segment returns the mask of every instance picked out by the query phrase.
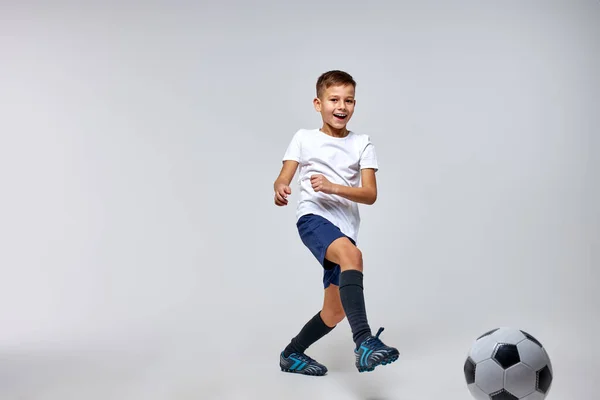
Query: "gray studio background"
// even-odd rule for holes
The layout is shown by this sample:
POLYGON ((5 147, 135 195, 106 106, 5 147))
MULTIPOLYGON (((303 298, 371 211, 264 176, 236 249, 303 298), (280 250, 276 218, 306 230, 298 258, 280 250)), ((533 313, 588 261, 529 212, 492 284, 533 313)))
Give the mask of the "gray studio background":
POLYGON ((596 1, 404 1, 395 3, 235 2, 44 5, 0 5, 0 397, 4 400, 275 399, 469 399, 461 368, 472 340, 495 326, 512 326, 529 331, 546 345, 556 373, 550 399, 590 399, 599 374, 598 327, 598 145, 600 98, 600 3, 596 1), (354 370, 351 338, 347 320, 308 352, 331 369, 323 380, 282 374, 277 366, 279 352, 322 304, 321 270, 299 239, 294 224, 296 185, 288 208, 274 207, 272 188, 286 147, 296 129, 318 127, 321 121, 311 104, 318 74, 337 67, 348 71, 358 80, 356 113, 349 127, 370 134, 380 157, 379 198, 373 207, 362 207, 363 224, 358 242, 365 256, 365 288, 369 319, 374 330, 384 325, 383 340, 401 349, 401 361, 363 376, 354 370))

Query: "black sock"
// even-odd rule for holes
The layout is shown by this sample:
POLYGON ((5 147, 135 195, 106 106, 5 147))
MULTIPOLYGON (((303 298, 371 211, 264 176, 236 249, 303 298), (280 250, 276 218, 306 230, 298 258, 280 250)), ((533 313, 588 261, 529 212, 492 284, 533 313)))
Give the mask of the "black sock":
POLYGON ((340 286, 339 290, 343 308, 350 325, 353 335, 353 339, 357 348, 367 337, 371 335, 371 330, 367 319, 363 291, 363 275, 361 271, 357 270, 344 270, 340 276, 340 286))
POLYGON ((303 353, 308 347, 327 334, 336 326, 330 327, 325 324, 322 319, 319 312, 311 318, 304 326, 296 337, 294 337, 284 351, 284 356, 287 357, 294 352, 303 353))

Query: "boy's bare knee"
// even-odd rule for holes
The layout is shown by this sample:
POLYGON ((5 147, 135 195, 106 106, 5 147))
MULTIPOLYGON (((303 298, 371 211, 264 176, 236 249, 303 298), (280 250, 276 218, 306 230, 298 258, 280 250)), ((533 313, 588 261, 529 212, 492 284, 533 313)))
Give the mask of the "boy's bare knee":
POLYGON ((352 243, 348 238, 343 237, 335 240, 328 248, 326 252, 325 258, 335 263, 339 264, 342 270, 347 270, 351 269, 358 270, 362 272, 363 268, 363 259, 361 250, 352 243))
POLYGON ((361 251, 361 250, 356 247, 355 246, 351 252, 350 252, 353 263, 360 266, 362 270, 363 260, 363 255, 361 251))
POLYGON ((353 269, 358 270, 362 272, 363 268, 363 259, 362 252, 356 247, 352 246, 347 248, 342 259, 340 266, 342 270, 346 270, 353 269))

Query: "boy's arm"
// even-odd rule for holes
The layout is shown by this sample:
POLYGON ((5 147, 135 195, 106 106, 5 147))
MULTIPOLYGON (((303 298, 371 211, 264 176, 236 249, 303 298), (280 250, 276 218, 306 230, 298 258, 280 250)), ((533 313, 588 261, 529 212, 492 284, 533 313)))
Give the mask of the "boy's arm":
POLYGON ((299 162, 292 160, 284 160, 280 173, 276 179, 273 185, 275 193, 275 204, 280 206, 287 204, 287 196, 291 193, 291 189, 289 186, 296 172, 299 162))
POLYGON ((289 186, 296 172, 297 168, 299 164, 297 161, 291 160, 284 160, 280 173, 276 179, 274 183, 274 189, 276 190, 278 185, 282 184, 286 186, 289 186))
POLYGON ((321 191, 325 193, 337 195, 358 203, 370 205, 374 204, 377 198, 377 184, 376 180, 375 169, 371 168, 366 168, 361 170, 361 179, 362 183, 361 187, 353 187, 331 183, 323 175, 313 175, 311 178, 311 183, 315 191, 321 191))

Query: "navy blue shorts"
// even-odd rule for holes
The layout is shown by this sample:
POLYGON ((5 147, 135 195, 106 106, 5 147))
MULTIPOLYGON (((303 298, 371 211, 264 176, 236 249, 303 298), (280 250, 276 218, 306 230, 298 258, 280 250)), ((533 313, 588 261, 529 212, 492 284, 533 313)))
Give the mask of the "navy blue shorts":
POLYGON ((340 266, 325 258, 326 251, 330 244, 335 240, 341 237, 346 237, 354 244, 356 244, 354 240, 341 232, 339 228, 325 218, 314 214, 308 214, 300 217, 296 225, 302 241, 319 262, 324 269, 323 284, 326 289, 331 283, 339 287, 340 273, 341 273, 340 266))

